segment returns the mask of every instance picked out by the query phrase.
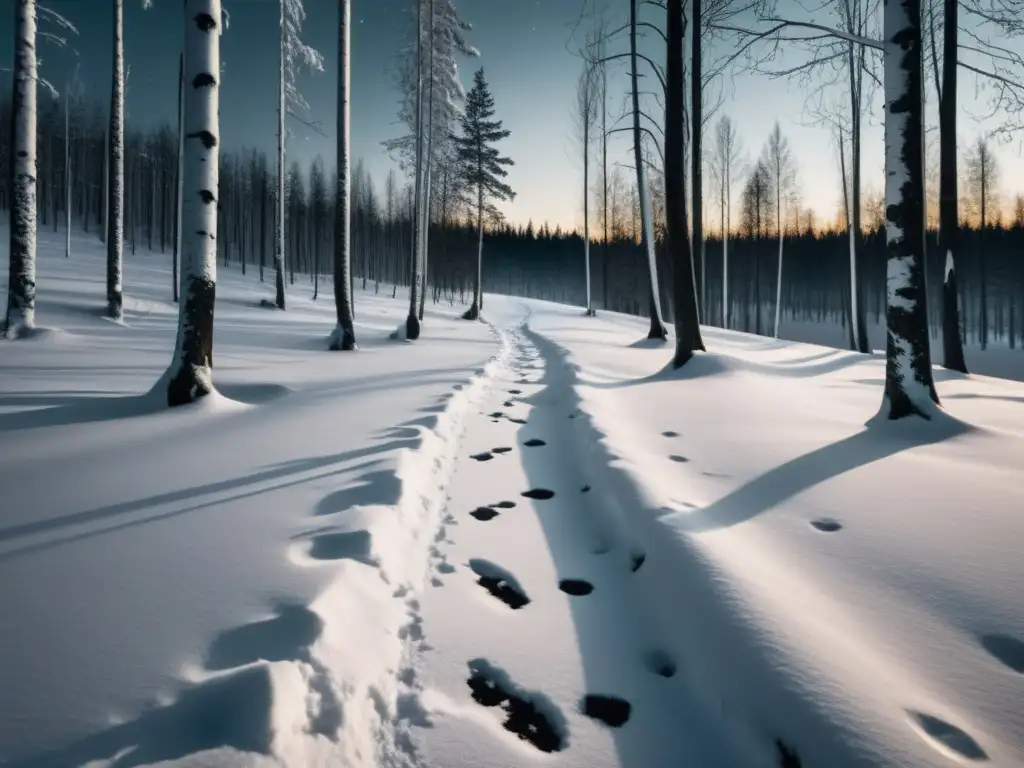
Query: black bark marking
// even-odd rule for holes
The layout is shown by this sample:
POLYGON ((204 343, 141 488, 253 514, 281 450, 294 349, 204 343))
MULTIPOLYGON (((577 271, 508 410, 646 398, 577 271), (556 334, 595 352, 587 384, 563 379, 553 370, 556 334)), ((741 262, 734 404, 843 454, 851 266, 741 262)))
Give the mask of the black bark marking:
POLYGON ((207 72, 200 72, 193 79, 193 88, 197 89, 203 87, 215 86, 217 82, 213 75, 207 72))
POLYGON ((524 497, 537 500, 545 500, 553 498, 555 494, 553 491, 541 488, 527 490, 521 494, 524 497))
POLYGON ((481 452, 483 453, 474 454, 469 457, 475 460, 483 462, 488 461, 495 457, 489 452, 481 452))
POLYGON ((213 192, 207 189, 203 189, 199 191, 199 195, 203 203, 208 205, 215 202, 216 198, 213 192))
POLYGON ((499 515, 499 514, 494 508, 485 506, 483 507, 479 507, 469 513, 474 518, 480 521, 488 521, 499 515))
POLYGON ((545 441, 540 439, 534 438, 524 442, 524 445, 528 447, 537 447, 546 445, 545 441))
POLYGON ((539 750, 548 753, 560 751, 566 747, 564 736, 558 732, 545 713, 539 710, 536 703, 511 690, 498 679, 485 663, 476 665, 470 663, 471 674, 467 681, 475 701, 483 706, 492 707, 501 706, 507 715, 503 727, 539 750))
POLYGON ((204 32, 208 32, 217 27, 216 20, 211 15, 204 12, 199 12, 194 18, 197 27, 204 32))
POLYGON ((796 751, 788 746, 780 739, 775 739, 775 745, 779 768, 802 768, 802 763, 796 751))
POLYGON ((182 343, 176 354, 180 356, 180 363, 168 386, 168 405, 172 407, 189 403, 212 392, 212 366, 213 329, 216 285, 213 280, 203 277, 190 277, 183 298, 184 329, 181 335, 182 343))
POLYGON ((27 152, 23 150, 19 150, 17 154, 18 158, 24 158, 28 157, 28 152, 27 152))
POLYGON ((645 552, 640 551, 631 553, 631 571, 635 573, 640 569, 645 562, 647 557, 645 552))
POLYGON ((843 526, 836 520, 829 518, 822 518, 811 521, 811 525, 816 529, 822 532, 831 533, 841 530, 843 526))
POLYGON ((645 653, 643 657, 643 662, 646 669, 653 674, 667 678, 673 677, 677 671, 677 665, 673 658, 666 652, 659 650, 652 650, 645 653))
POLYGON ((611 727, 620 727, 628 721, 631 711, 631 706, 629 702, 619 697, 596 694, 586 694, 581 703, 581 713, 593 719, 596 719, 611 727))
POLYGON ((988 759, 988 755, 972 737, 960 728, 948 722, 934 716, 908 709, 908 714, 925 735, 966 759, 974 761, 983 761, 988 759))
POLYGON ((206 150, 210 150, 217 146, 217 138, 211 132, 204 130, 187 134, 186 138, 198 138, 206 150))
POLYGON ((997 660, 1013 671, 1024 674, 1024 642, 1012 636, 1001 634, 990 634, 981 637, 981 643, 985 650, 997 660))
POLYGON ((589 595, 593 590, 593 585, 583 579, 564 579, 559 582, 560 590, 572 596, 582 596, 589 595))
POLYGON ((670 455, 669 458, 673 461, 679 463, 685 463, 689 461, 689 459, 683 456, 679 455, 670 455))

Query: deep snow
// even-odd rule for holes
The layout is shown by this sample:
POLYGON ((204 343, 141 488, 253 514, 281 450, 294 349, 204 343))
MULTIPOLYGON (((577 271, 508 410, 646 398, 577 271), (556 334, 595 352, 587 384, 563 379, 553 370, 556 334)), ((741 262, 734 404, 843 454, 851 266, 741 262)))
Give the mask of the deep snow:
POLYGON ((334 312, 329 292, 314 303, 304 278, 291 287, 287 313, 259 307, 273 285, 222 267, 217 288, 215 401, 169 412, 148 392, 171 360, 175 315, 166 254, 125 254, 125 325, 104 321, 101 247, 83 235, 65 262, 60 237, 41 234, 39 325, 54 329, 0 347, 0 637, 0 765, 23 766, 185 764, 189 765, 496 766, 942 766, 982 759, 1001 767, 1024 764, 1024 560, 1023 384, 936 370, 948 418, 938 424, 865 422, 879 410, 884 373, 882 358, 707 329, 709 352, 675 375, 664 370, 671 348, 643 341, 647 320, 489 294, 483 323, 460 321, 461 305, 430 307, 422 338, 414 343, 387 339, 408 310, 403 295, 357 293, 358 353, 325 352, 334 312))

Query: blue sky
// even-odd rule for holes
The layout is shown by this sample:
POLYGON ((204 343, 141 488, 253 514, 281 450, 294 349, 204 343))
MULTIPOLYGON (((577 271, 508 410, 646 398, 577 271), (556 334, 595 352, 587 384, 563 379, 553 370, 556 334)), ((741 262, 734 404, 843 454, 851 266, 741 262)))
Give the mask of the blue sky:
MULTIPOLYGON (((469 84, 473 69, 483 65, 495 98, 498 116, 512 132, 502 149, 516 161, 508 180, 519 195, 505 210, 513 221, 577 226, 582 218, 581 165, 569 110, 581 64, 568 50, 571 31, 580 14, 582 0, 457 0, 461 14, 474 25, 469 40, 482 52, 479 59, 462 61, 463 82, 469 84)), ((797 153, 798 177, 804 204, 814 208, 820 220, 834 217, 839 199, 839 172, 833 136, 828 130, 811 125, 803 109, 808 86, 747 74, 723 83, 725 102, 721 110, 735 119, 747 157, 757 156, 776 119, 797 153)), ((225 148, 256 147, 271 151, 276 143, 277 0, 225 0, 232 20, 221 41, 224 72, 221 107, 222 137, 225 148)), ((402 132, 396 121, 398 97, 392 78, 396 56, 409 30, 408 0, 352 0, 352 139, 354 156, 363 159, 380 189, 392 163, 379 143, 402 132)), ((130 69, 126 109, 130 124, 173 123, 176 107, 177 60, 183 27, 181 0, 155 0, 153 9, 144 12, 141 0, 125 0, 125 52, 130 69)), ((80 26, 73 53, 42 43, 43 74, 60 88, 79 60, 88 99, 104 103, 109 99, 111 15, 109 0, 43 0, 80 26)), ((316 118, 331 134, 335 112, 337 0, 306 0, 305 40, 325 55, 326 72, 302 77, 301 86, 316 118)), ((882 190, 881 97, 869 112, 864 139, 865 187, 882 190)), ((292 120, 289 153, 304 164, 319 152, 329 164, 334 159, 333 135, 325 138, 292 120)), ((12 0, 1 0, 0 62, 11 60, 12 0)), ((1024 177, 1024 164, 1015 146, 999 149, 1005 183, 1024 177)), ((610 162, 631 163, 629 136, 619 133, 612 142, 610 162)), ((623 0, 605 0, 613 21, 624 19, 629 5, 623 0)), ((617 109, 628 84, 622 76, 613 79, 611 105, 617 109)), ((961 141, 968 142, 984 128, 965 118, 960 125, 961 141)), ((975 99, 972 77, 962 77, 961 98, 968 108, 975 99)), ((627 51, 627 39, 621 35, 610 50, 627 51)), ((799 61, 797 51, 784 51, 782 63, 799 61)), ((647 45, 655 58, 662 58, 651 40, 647 45)))

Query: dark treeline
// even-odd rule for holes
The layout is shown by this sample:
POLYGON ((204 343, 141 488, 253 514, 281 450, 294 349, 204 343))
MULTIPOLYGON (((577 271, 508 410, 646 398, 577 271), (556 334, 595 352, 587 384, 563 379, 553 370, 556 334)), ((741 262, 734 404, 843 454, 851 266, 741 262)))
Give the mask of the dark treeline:
MULTIPOLYGON (((958 266, 965 342, 1024 345, 1024 220, 1007 227, 962 228, 958 266)), ((580 233, 498 223, 489 228, 483 268, 485 290, 581 305, 585 303, 583 244, 580 233)), ((275 202, 274 163, 263 151, 244 149, 221 153, 218 259, 264 279, 272 263, 275 202)), ((391 174, 379 186, 358 162, 352 174, 352 238, 354 271, 363 288, 408 286, 412 230, 412 189, 391 174)), ((174 247, 176 133, 169 125, 144 132, 128 128, 125 140, 125 242, 133 254, 139 246, 171 256, 174 247)), ((806 231, 786 236, 782 298, 783 314, 800 320, 847 324, 848 235, 806 231)), ((331 271, 333 178, 318 159, 306 170, 293 163, 285 180, 288 281, 303 277, 317 295, 321 276, 331 271)), ((591 249, 595 306, 638 315, 646 313, 646 264, 639 245, 635 193, 611 180, 618 198, 609 214, 609 243, 595 242, 591 249)), ((434 198, 428 261, 428 296, 434 303, 469 300, 476 255, 476 230, 471 213, 446 196, 444 184, 438 184, 434 198)), ((105 111, 97 105, 72 104, 70 117, 71 207, 75 225, 103 240, 106 202, 105 111)), ((755 237, 749 234, 729 237, 730 328, 769 335, 774 305, 778 242, 774 235, 755 237)), ((64 220, 66 184, 64 173, 65 117, 63 107, 52 103, 39 109, 39 227, 57 230, 64 220)), ((884 234, 881 229, 865 238, 864 293, 869 320, 884 324, 886 255, 884 234)), ((702 319, 708 325, 721 325, 722 242, 713 236, 705 245, 707 302, 702 319)), ((933 233, 929 233, 928 275, 931 324, 937 333, 944 262, 933 233)), ((0 102, 0 172, 0 208, 9 209, 9 164, 10 96, 0 102)), ((663 306, 669 311, 672 268, 664 248, 664 228, 656 225, 663 306)), ((656 219, 659 212, 658 184, 652 183, 656 219)), ((602 232, 602 210, 593 231, 602 232)))

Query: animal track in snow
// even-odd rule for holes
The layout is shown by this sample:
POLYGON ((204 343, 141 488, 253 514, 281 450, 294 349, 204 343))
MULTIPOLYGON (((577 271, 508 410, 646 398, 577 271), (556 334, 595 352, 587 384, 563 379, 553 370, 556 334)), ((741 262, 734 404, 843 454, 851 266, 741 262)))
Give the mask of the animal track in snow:
POLYGON ((679 433, 671 430, 667 430, 660 433, 667 438, 671 438, 678 437, 679 433))
POLYGON ((821 518, 811 521, 810 525, 819 531, 827 533, 832 533, 841 530, 843 526, 837 520, 830 518, 821 518))
POLYGON ((631 571, 635 573, 642 567, 646 559, 646 553, 641 551, 638 551, 631 553, 631 571))
POLYGON ((524 419, 509 417, 508 418, 509 421, 514 423, 521 424, 525 425, 528 422, 524 419))
POLYGON ((510 400, 503 402, 503 407, 509 408, 513 406, 514 402, 510 400))
POLYGON ((584 485, 581 489, 581 493, 586 493, 590 491, 592 486, 588 485, 584 485))
POLYGON ((683 456, 679 455, 670 455, 669 458, 673 461, 679 463, 685 463, 689 461, 689 459, 683 456))
POLYGON ((495 419, 499 419, 505 416, 504 412, 496 411, 489 414, 490 417, 495 419))
POLYGON ((514 610, 521 608, 528 604, 530 600, 516 578, 508 571, 485 559, 474 558, 469 561, 469 566, 478 577, 478 583, 486 589, 493 596, 500 600, 514 610))
POLYGON ((912 721, 922 732, 926 736, 937 743, 941 750, 951 752, 956 756, 974 761, 988 760, 988 756, 978 743, 968 734, 958 727, 940 718, 913 710, 906 710, 912 721))
POLYGON ((513 450, 511 447, 499 447, 491 449, 491 452, 497 454, 502 454, 507 453, 513 450))
POLYGON ((508 393, 513 395, 517 395, 521 394, 521 390, 517 389, 512 389, 508 390, 508 393))
POLYGON ((677 666, 673 658, 665 652, 660 650, 650 650, 643 654, 643 662, 646 669, 653 674, 667 678, 671 678, 676 674, 677 666))
POLYGON ((493 504, 487 505, 491 507, 505 509, 514 508, 517 504, 513 501, 509 501, 505 500, 493 504))
POLYGON ((514 684, 507 674, 484 659, 474 659, 468 663, 471 675, 467 681, 476 702, 487 707, 501 706, 506 715, 503 727, 543 752, 549 753, 564 750, 567 746, 567 728, 563 716, 554 703, 543 694, 527 691, 514 684))
POLYGON ((469 513, 471 516, 480 521, 489 521, 500 514, 494 509, 487 506, 479 507, 469 513))
POLYGON ((488 461, 494 458, 491 452, 487 451, 471 455, 470 458, 480 462, 488 461))
POLYGON ((583 579, 564 579, 559 582, 559 589, 567 594, 574 596, 584 596, 590 594, 593 590, 593 585, 583 579))
POLYGON ((553 498, 555 494, 553 491, 541 488, 537 488, 522 492, 521 496, 537 500, 545 500, 553 498))
POLYGON ((582 714, 602 722, 612 727, 620 727, 628 721, 632 707, 629 702, 619 697, 595 694, 586 694, 581 703, 581 710, 582 714))
POLYGON ((1010 669, 1018 673, 1024 674, 1024 642, 1012 636, 1000 634, 989 634, 981 637, 981 643, 985 650, 995 658, 1010 669))
POLYGON ((524 442, 523 445, 529 447, 538 447, 546 445, 545 441, 536 438, 532 438, 524 442))

